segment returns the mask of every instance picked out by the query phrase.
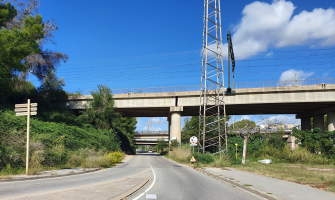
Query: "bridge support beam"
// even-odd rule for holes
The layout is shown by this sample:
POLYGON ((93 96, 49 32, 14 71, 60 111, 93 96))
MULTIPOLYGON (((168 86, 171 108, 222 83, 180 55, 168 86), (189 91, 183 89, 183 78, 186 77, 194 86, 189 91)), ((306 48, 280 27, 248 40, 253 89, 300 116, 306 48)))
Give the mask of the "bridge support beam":
POLYGON ((303 117, 305 118, 301 118, 301 130, 305 131, 308 130, 310 131, 311 129, 311 122, 309 117, 303 117))
POLYGON ((323 131, 324 129, 324 115, 315 115, 313 118, 313 129, 318 128, 322 129, 323 131))
POLYGON ((327 119, 328 131, 334 131, 335 129, 335 112, 328 112, 327 115, 327 119))
POLYGON ((181 106, 178 106, 174 107, 170 107, 170 118, 169 122, 170 142, 172 141, 170 140, 177 139, 178 144, 181 144, 181 112, 183 111, 183 107, 181 106))

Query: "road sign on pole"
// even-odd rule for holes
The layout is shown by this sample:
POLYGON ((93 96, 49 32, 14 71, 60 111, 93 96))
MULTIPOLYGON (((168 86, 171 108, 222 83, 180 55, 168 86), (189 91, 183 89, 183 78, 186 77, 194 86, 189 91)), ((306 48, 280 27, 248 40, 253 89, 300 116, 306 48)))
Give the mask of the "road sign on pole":
POLYGON ((198 140, 199 139, 195 136, 192 136, 190 139, 190 146, 193 146, 193 156, 194 154, 194 146, 197 146, 198 140))
POLYGON ((198 138, 196 136, 192 136, 190 139, 190 144, 197 144, 198 142, 198 138))
POLYGON ((29 156, 29 146, 30 122, 30 116, 33 115, 37 115, 37 103, 30 103, 30 99, 28 99, 27 104, 15 104, 15 108, 16 116, 27 116, 27 136, 26 153, 26 175, 28 175, 29 156))

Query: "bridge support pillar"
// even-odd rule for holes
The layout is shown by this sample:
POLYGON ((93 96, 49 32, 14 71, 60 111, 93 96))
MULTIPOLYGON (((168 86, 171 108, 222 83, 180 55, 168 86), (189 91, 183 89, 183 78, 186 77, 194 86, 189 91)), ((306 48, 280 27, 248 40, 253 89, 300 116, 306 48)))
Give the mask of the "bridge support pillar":
POLYGON ((168 136, 169 134, 168 138, 169 142, 171 140, 171 136, 170 138, 171 134, 171 116, 168 116, 167 121, 168 119, 168 136))
POLYGON ((170 143, 171 141, 172 140, 177 139, 177 141, 180 145, 181 143, 181 112, 183 111, 183 107, 181 106, 178 106, 174 107, 170 107, 170 118, 169 122, 170 126, 169 125, 170 131, 169 129, 170 135, 170 143))
POLYGON ((327 115, 327 119, 328 131, 334 131, 335 129, 335 112, 328 112, 327 115))
POLYGON ((315 115, 313 118, 313 129, 318 128, 322 129, 323 131, 324 129, 324 115, 315 115))
POLYGON ((301 118, 301 130, 305 131, 308 130, 310 131, 311 129, 311 122, 309 117, 303 117, 305 118, 301 118))

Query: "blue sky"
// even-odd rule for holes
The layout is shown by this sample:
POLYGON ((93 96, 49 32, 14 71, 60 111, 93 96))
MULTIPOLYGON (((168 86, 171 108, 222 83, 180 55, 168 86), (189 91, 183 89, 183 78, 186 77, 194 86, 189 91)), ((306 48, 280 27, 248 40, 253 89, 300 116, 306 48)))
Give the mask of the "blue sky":
MULTIPOLYGON (((57 45, 47 44, 46 48, 65 53, 69 56, 69 61, 58 68, 56 72, 59 78, 64 76, 66 84, 65 91, 89 90, 96 89, 98 84, 105 84, 114 89, 127 89, 138 88, 200 85, 203 7, 203 0, 174 0, 164 1, 142 0, 119 1, 111 0, 90 1, 86 0, 77 1, 59 0, 55 1, 45 0, 40 0, 41 4, 39 11, 45 20, 54 18, 59 28, 55 34, 54 40, 57 45)), ((335 43, 335 2, 331 0, 256 1, 238 0, 240 1, 221 1, 223 39, 229 29, 231 29, 236 60, 236 83, 288 80, 293 78, 295 73, 301 79, 333 78, 335 71, 334 57, 335 43)), ((167 130, 166 118, 139 118, 137 130, 145 130, 149 119, 151 130, 167 130)), ((265 116, 279 119, 287 123, 300 123, 291 115, 265 116)), ((259 116, 234 116, 235 120, 247 118, 255 121, 259 121, 259 116)), ((28 79, 38 86, 39 82, 31 75, 28 79)), ((225 80, 228 78, 225 71, 225 80)))

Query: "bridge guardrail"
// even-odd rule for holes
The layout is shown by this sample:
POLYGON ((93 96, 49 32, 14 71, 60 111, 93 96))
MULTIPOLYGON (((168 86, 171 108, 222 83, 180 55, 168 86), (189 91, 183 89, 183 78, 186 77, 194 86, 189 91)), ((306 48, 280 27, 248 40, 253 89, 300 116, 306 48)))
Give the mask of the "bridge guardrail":
MULTIPOLYGON (((79 90, 77 91, 67 91, 67 93, 69 93, 71 95, 91 95, 91 92, 95 92, 99 90, 79 90)), ((128 89, 111 89, 113 95, 114 94, 126 94, 128 93, 128 89)))
POLYGON ((196 85, 194 86, 185 86, 167 87, 149 88, 135 88, 131 89, 131 92, 134 93, 153 93, 170 92, 178 92, 195 91, 200 91, 201 87, 200 85, 196 85))
MULTIPOLYGON (((297 80, 275 81, 252 82, 239 83, 235 83, 235 88, 235 89, 254 88, 278 87, 295 86, 314 85, 322 83, 322 79, 306 79, 304 80, 297 80)), ((163 87, 141 88, 133 88, 129 90, 127 89, 112 89, 112 94, 116 94, 139 93, 151 93, 174 92, 179 92, 196 91, 200 91, 202 86, 198 85, 194 85, 192 86, 185 86, 167 87, 163 87)), ((81 90, 77 91, 69 91, 67 92, 73 95, 90 95, 92 91, 97 91, 95 90, 81 90)), ((326 84, 335 84, 335 78, 325 78, 324 80, 326 84)), ((226 87, 229 84, 225 84, 225 89, 226 87)), ((232 84, 231 83, 231 87, 233 87, 234 85, 232 84)))
POLYGON ((328 84, 335 84, 335 78, 325 78, 325 83, 328 84))
POLYGON ((167 131, 135 131, 135 135, 151 135, 149 134, 154 135, 158 135, 162 134, 162 135, 170 133, 167 131))

